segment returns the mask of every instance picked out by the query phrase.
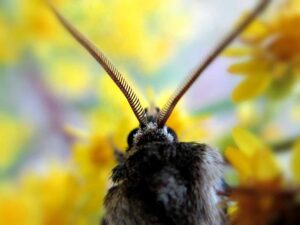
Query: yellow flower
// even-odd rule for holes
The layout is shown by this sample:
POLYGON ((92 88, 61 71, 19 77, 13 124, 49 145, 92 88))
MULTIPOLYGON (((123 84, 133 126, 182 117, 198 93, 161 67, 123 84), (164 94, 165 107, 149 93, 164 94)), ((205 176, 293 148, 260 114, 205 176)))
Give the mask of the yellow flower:
POLYGON ((38 213, 38 206, 34 200, 33 196, 29 195, 21 189, 17 188, 16 185, 5 183, 1 183, 0 190, 0 224, 3 225, 7 224, 14 225, 36 225, 40 224, 40 216, 38 213))
MULTIPOLYGON (((24 51, 32 50, 32 52, 39 51, 46 46, 41 43, 44 41, 59 40, 64 36, 59 35, 62 34, 59 24, 53 16, 43 0, 23 0, 19 1, 10 1, 11 7, 4 7, 7 4, 3 4, 3 8, 0 8, 0 43, 2 47, 0 51, 0 61, 5 62, 12 62, 13 60, 17 61, 24 51)), ((67 0, 55 0, 55 4, 61 4, 67 0)))
MULTIPOLYGON (((87 224, 95 225, 99 223, 102 211, 102 206, 104 194, 106 193, 107 175, 104 176, 103 171, 88 176, 75 166, 68 160, 64 165, 56 163, 48 168, 43 174, 38 174, 35 172, 26 172, 23 177, 20 186, 20 193, 16 193, 17 204, 20 204, 19 197, 21 197, 21 193, 25 193, 28 197, 28 201, 32 203, 36 208, 36 212, 38 216, 36 216, 33 224, 50 225, 54 224, 61 225, 72 224, 76 225, 87 224)), ((20 215, 20 220, 26 218, 25 215, 20 215)), ((35 209, 31 207, 26 210, 31 211, 35 209)))
MULTIPOLYGON (((15 63, 23 56, 24 52, 37 53, 45 50, 45 49, 49 43, 45 45, 48 41, 58 40, 62 41, 64 36, 61 36, 62 33, 59 24, 53 16, 43 0, 28 0, 14 1, 14 0, 0 5, 0 43, 1 47, 0 56, 0 62, 9 63, 15 63)), ((61 4, 67 0, 55 0, 55 4, 61 4)))
POLYGON ((28 1, 22 1, 21 4, 22 9, 21 14, 23 21, 18 21, 24 24, 22 24, 24 31, 28 37, 32 41, 40 39, 46 39, 53 38, 56 34, 57 36, 57 31, 59 27, 59 25, 55 19, 51 14, 51 11, 49 10, 44 2, 40 0, 31 0, 29 4, 28 1))
POLYGON ((238 127, 233 129, 233 138, 237 146, 238 147, 228 147, 225 152, 225 155, 227 159, 231 164, 238 172, 241 184, 262 183, 268 182, 273 182, 279 179, 281 175, 281 172, 271 150, 255 136, 242 128, 238 127))
POLYGON ((113 146, 109 139, 107 134, 103 134, 99 132, 93 133, 87 138, 79 140, 73 147, 72 151, 72 155, 76 164, 79 166, 80 171, 85 174, 97 173, 102 170, 109 171, 115 163, 113 152, 113 146))
POLYGON ((245 33, 241 37, 242 46, 231 49, 225 53, 227 56, 238 57, 243 60, 233 65, 229 68, 230 73, 241 74, 246 78, 234 89, 232 96, 235 101, 243 101, 260 95, 268 91, 269 96, 280 97, 290 91, 293 84, 299 76, 300 72, 300 35, 297 31, 300 21, 300 1, 286 1, 275 13, 275 15, 265 20, 256 20, 245 33))

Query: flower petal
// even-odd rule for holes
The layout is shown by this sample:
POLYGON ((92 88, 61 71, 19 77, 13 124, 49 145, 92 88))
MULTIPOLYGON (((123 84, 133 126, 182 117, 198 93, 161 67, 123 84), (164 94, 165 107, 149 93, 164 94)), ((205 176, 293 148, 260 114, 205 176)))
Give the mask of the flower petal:
POLYGON ((242 34, 242 35, 241 39, 246 42, 255 42, 259 41, 267 35, 268 35, 269 30, 268 27, 263 21, 259 20, 256 20, 251 23, 251 24, 242 34))
POLYGON ((256 97, 263 93, 268 87, 271 82, 271 77, 264 74, 262 75, 252 76, 248 77, 237 86, 233 92, 232 97, 233 101, 238 102, 244 101, 254 97, 256 97))
POLYGON ((243 61, 239 63, 234 64, 229 67, 228 71, 233 74, 253 75, 258 75, 258 74, 268 70, 267 65, 264 61, 260 61, 251 59, 252 60, 243 61))
POLYGON ((222 54, 223 56, 228 57, 241 57, 246 56, 251 54, 252 50, 251 48, 243 47, 231 47, 233 48, 229 48, 225 50, 224 51, 222 54))
POLYGON ((264 149, 268 149, 268 147, 261 141, 255 136, 251 133, 244 129, 240 127, 235 127, 232 132, 234 140, 241 152, 250 158, 251 157, 258 151, 264 149))
POLYGON ((240 151, 237 149, 232 147, 228 147, 225 151, 224 153, 226 158, 237 171, 238 171, 241 178, 248 178, 251 174, 251 168, 249 162, 249 160, 246 155, 245 155, 240 151))

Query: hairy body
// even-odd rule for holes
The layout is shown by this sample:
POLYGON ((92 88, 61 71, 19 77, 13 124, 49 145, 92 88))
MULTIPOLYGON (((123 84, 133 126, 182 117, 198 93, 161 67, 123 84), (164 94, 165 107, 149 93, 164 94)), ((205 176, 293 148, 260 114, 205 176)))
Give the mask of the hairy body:
POLYGON ((217 225, 222 224, 223 220, 222 210, 218 206, 218 197, 216 193, 216 188, 220 184, 222 173, 222 158, 219 153, 208 146, 204 144, 178 142, 174 139, 172 140, 157 129, 152 129, 149 133, 142 131, 139 139, 136 143, 129 147, 123 161, 113 170, 112 178, 114 183, 113 187, 109 190, 105 200, 106 213, 104 224, 111 225, 203 225, 217 225))

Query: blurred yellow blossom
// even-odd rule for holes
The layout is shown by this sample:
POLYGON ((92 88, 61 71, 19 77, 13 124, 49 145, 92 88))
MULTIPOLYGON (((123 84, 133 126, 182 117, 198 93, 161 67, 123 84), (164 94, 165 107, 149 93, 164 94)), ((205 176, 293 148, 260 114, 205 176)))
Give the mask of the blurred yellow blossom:
POLYGON ((230 73, 241 74, 246 78, 234 89, 232 97, 237 102, 246 100, 250 98, 256 97, 268 91, 268 94, 273 97, 279 97, 283 96, 290 91, 292 86, 299 77, 300 71, 300 35, 297 31, 300 21, 300 1, 285 1, 272 15, 265 19, 257 19, 241 37, 242 46, 231 49, 226 53, 227 56, 238 57, 243 60, 233 65, 229 68, 230 73))
MULTIPOLYGON (((44 41, 59 40, 62 36, 59 27, 59 23, 54 19, 46 5, 44 0, 22 0, 20 1, 12 1, 9 3, 16 7, 9 7, 6 2, 1 3, 0 8, 0 43, 3 47, 0 51, 0 62, 10 62, 14 60, 17 61, 23 55, 25 51, 31 50, 32 53, 39 49, 44 41), (13 9, 13 13, 9 11, 13 9)), ((58 0, 54 2, 61 4, 67 0, 58 0)))
POLYGON ((105 169, 107 170, 111 169, 115 162, 113 154, 113 148, 112 144, 109 139, 109 137, 99 132, 97 133, 92 133, 87 139, 83 140, 81 139, 73 146, 72 153, 74 160, 79 167, 80 171, 85 172, 83 173, 89 174, 100 171, 105 169))
POLYGON ((231 164, 238 172, 241 184, 261 183, 268 182, 273 182, 277 180, 281 176, 281 172, 276 161, 272 152, 264 143, 252 134, 244 129, 239 127, 233 128, 233 138, 237 146, 238 147, 228 147, 225 152, 225 156, 231 164))
POLYGON ((76 169, 78 175, 82 184, 82 200, 76 202, 81 205, 85 213, 87 213, 86 218, 82 217, 82 221, 93 219, 95 223, 100 221, 100 216, 103 211, 103 205, 104 197, 109 186, 109 178, 111 174, 111 171, 116 162, 115 159, 113 146, 109 137, 101 132, 92 133, 86 137, 79 139, 73 146, 71 150, 71 157, 76 169))
POLYGON ((23 34, 26 35, 26 40, 31 42, 36 41, 45 40, 43 39, 48 39, 48 40, 52 38, 57 37, 59 25, 57 21, 53 17, 50 11, 47 7, 44 0, 32 0, 30 1, 22 0, 19 5, 21 20, 18 21, 23 34))
POLYGON ((26 193, 26 192, 12 184, 5 183, 1 183, 0 190, 0 224, 3 225, 7 224, 14 225, 36 225, 41 224, 40 221, 41 218, 39 214, 38 206, 35 201, 34 196, 26 193))
POLYGON ((27 177, 25 176, 23 187, 27 192, 32 194, 36 193, 36 195, 33 199, 39 207, 40 211, 39 214, 42 220, 42 224, 60 224, 58 225, 69 224, 73 222, 75 215, 73 213, 77 206, 77 202, 80 194, 79 190, 80 186, 78 182, 75 177, 71 174, 66 165, 66 168, 60 167, 55 168, 51 168, 47 174, 43 176, 33 175, 28 174, 27 177))
POLYGON ((49 166, 46 171, 42 173, 26 171, 17 185, 13 183, 9 185, 2 183, 0 189, 0 224, 25 225, 50 225, 54 224, 61 225, 65 225, 69 224, 80 225, 86 224, 93 225, 98 225, 101 217, 103 198, 107 188, 106 186, 108 177, 108 172, 104 170, 105 174, 100 168, 98 175, 87 176, 79 170, 72 168, 74 166, 70 161, 60 165, 49 166))

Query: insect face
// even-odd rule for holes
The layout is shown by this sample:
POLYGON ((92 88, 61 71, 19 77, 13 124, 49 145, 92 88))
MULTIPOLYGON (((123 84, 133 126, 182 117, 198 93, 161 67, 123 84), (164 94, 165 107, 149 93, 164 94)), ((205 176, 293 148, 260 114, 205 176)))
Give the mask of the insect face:
POLYGON ((128 142, 129 146, 133 146, 133 145, 137 146, 150 143, 153 142, 167 142, 171 143, 177 141, 177 137, 175 133, 172 129, 165 126, 163 128, 159 128, 157 124, 158 123, 150 122, 143 126, 138 129, 134 129, 129 135, 128 138, 128 142))
POLYGON ((130 147, 134 145, 137 146, 145 144, 152 142, 159 142, 157 141, 165 142, 169 142, 171 143, 177 141, 177 136, 173 129, 170 128, 166 126, 160 127, 158 126, 157 122, 159 114, 160 111, 158 107, 151 106, 151 107, 145 109, 145 112, 146 124, 141 124, 141 126, 131 131, 127 138, 128 146, 130 147))

